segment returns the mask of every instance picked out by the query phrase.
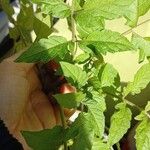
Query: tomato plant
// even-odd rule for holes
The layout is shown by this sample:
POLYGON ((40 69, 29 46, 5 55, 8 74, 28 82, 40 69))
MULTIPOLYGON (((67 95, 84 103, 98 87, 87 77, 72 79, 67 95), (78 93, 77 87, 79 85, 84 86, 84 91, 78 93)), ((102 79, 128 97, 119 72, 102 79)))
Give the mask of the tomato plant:
MULTIPOLYGON (((20 0, 20 4, 21 10, 16 20, 12 18, 13 10, 8 5, 6 0, 2 0, 2 7, 7 12, 10 22, 14 23, 14 28, 10 29, 10 34, 15 40, 15 45, 14 49, 17 51, 22 48, 28 49, 16 59, 16 62, 36 63, 48 66, 51 78, 53 76, 53 86, 49 89, 55 101, 60 107, 62 126, 55 126, 54 128, 36 132, 23 131, 22 133, 27 143, 32 149, 39 150, 57 150, 61 147, 65 150, 100 150, 121 149, 120 143, 132 126, 132 119, 138 120, 139 124, 136 129, 135 137, 137 150, 146 150, 150 149, 150 102, 143 108, 128 100, 128 95, 136 95, 146 88, 150 81, 150 65, 149 61, 150 51, 150 40, 135 33, 134 32, 130 40, 126 38, 124 33, 115 32, 106 28, 105 24, 106 20, 111 20, 119 18, 125 18, 127 25, 131 28, 130 31, 137 26, 139 17, 145 15, 150 8, 150 0, 74 0, 70 1, 56 0, 20 0), (118 71, 110 64, 105 62, 103 58, 107 53, 125 52, 123 51, 139 51, 139 63, 143 62, 146 58, 148 60, 146 64, 142 65, 135 75, 134 80, 130 82, 125 86, 122 85, 118 71), (66 19, 68 23, 65 28, 70 30, 73 37, 69 40, 62 36, 55 35, 55 21, 61 19, 66 19), (67 124, 65 119, 63 109, 65 108, 79 110, 80 114, 72 124, 67 124), (110 124, 106 119, 107 110, 106 99, 115 102, 115 111, 111 114, 110 124), (139 110, 139 115, 134 118, 132 115, 132 108, 139 110), (30 32, 35 32, 36 38, 33 40, 30 32), (55 85, 57 79, 63 83, 55 85)), ((127 147, 128 143, 124 143, 123 148, 127 147)))

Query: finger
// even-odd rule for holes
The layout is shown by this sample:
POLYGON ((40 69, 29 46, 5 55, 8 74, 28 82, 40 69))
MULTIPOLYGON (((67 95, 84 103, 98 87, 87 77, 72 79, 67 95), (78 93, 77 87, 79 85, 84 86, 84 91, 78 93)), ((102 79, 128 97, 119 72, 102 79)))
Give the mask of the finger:
POLYGON ((1 117, 5 122, 7 126, 10 130, 11 131, 13 131, 15 127, 18 123, 20 120, 23 110, 24 107, 28 99, 29 91, 29 85, 26 79, 23 78, 19 76, 15 76, 10 74, 11 75, 4 76, 5 72, 1 72, 0 70, 0 115, 1 117))
POLYGON ((16 131, 13 135, 22 145, 24 150, 32 150, 27 144, 25 140, 21 134, 20 131, 16 131))
POLYGON ((27 79, 30 85, 30 93, 37 90, 41 90, 42 88, 41 82, 40 81, 37 75, 37 71, 35 67, 34 67, 28 72, 27 79))
POLYGON ((43 129, 43 127, 41 123, 34 110, 33 109, 32 105, 30 101, 27 102, 29 103, 27 103, 22 115, 22 118, 17 128, 15 129, 20 131, 22 130, 31 131, 38 131, 43 129))
POLYGON ((41 91, 37 90, 38 91, 34 91, 31 96, 31 100, 32 106, 36 114, 44 128, 51 128, 55 126, 56 124, 56 119, 54 113, 54 111, 52 106, 48 100, 47 96, 41 91))

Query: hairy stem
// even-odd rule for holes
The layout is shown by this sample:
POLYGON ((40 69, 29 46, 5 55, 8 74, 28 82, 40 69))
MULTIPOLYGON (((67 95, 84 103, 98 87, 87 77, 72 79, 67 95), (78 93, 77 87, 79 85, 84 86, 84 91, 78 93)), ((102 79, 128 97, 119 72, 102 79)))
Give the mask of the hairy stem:
MULTIPOLYGON (((144 111, 143 110, 143 108, 142 108, 137 105, 126 99, 116 95, 108 92, 106 90, 105 93, 111 96, 119 99, 124 102, 128 105, 135 108, 140 112, 144 111)), ((145 116, 146 114, 148 118, 150 118, 150 114, 146 112, 145 111, 145 116)))
POLYGON ((119 141, 118 143, 116 143, 117 150, 121 150, 119 141))
MULTIPOLYGON (((65 117, 64 113, 63 108, 62 106, 59 106, 60 112, 60 116, 62 125, 64 129, 66 128, 66 124, 65 117)), ((67 143, 65 140, 64 145, 64 150, 68 150, 67 143)))
POLYGON ((72 37, 72 41, 74 44, 74 49, 72 53, 73 59, 73 61, 77 52, 77 42, 76 31, 75 26, 74 13, 74 6, 72 1, 71 12, 71 27, 72 37))
POLYGON ((137 105, 133 103, 126 99, 123 99, 125 103, 133 107, 134 107, 141 112, 142 111, 144 110, 137 105))
POLYGON ((122 35, 127 35, 131 33, 133 29, 134 29, 150 21, 150 19, 148 19, 140 23, 134 27, 122 33, 122 35))

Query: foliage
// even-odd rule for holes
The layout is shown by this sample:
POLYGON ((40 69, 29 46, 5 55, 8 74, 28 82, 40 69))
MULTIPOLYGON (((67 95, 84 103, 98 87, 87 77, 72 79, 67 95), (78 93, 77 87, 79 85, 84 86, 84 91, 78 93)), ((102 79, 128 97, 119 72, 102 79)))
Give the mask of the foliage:
MULTIPOLYGON (((10 22, 14 23, 14 28, 10 29, 10 35, 15 39, 16 43, 14 48, 16 51, 22 47, 27 49, 23 54, 16 59, 16 62, 39 63, 39 62, 46 63, 53 59, 60 63, 60 69, 56 72, 60 75, 63 75, 69 83, 76 87, 77 91, 76 93, 58 94, 53 95, 60 107, 79 109, 81 112, 77 119, 70 125, 66 126, 57 126, 52 129, 48 129, 36 132, 24 131, 22 133, 28 145, 35 150, 56 150, 67 143, 67 149, 64 145, 65 150, 69 149, 74 150, 108 150, 112 149, 114 145, 118 143, 127 132, 131 125, 132 115, 129 105, 138 108, 140 108, 133 103, 128 101, 126 98, 128 94, 138 94, 147 86, 150 81, 150 63, 144 64, 135 75, 134 80, 126 85, 123 91, 119 90, 121 86, 119 74, 115 68, 110 64, 104 62, 103 57, 106 53, 113 53, 127 51, 139 51, 139 63, 150 57, 150 45, 149 38, 142 37, 134 33, 131 40, 129 40, 122 34, 106 29, 105 25, 105 21, 123 17, 128 21, 125 23, 131 27, 136 27, 139 17, 145 15, 150 8, 150 0, 72 0, 72 4, 65 2, 62 0, 21 0, 20 3, 21 10, 16 20, 12 18, 13 11, 6 1, 7 0, 2 0, 2 7, 7 12, 10 22), (72 33, 72 39, 68 40, 61 36, 50 35, 54 30, 54 20, 59 19, 67 19, 69 28, 72 33), (106 125, 104 112, 107 112, 107 109, 105 100, 107 96, 111 96, 114 100, 116 97, 119 103, 115 105, 116 110, 111 118, 110 129, 106 125), (34 31, 36 35, 36 39, 32 40, 30 33, 34 31), (36 10, 33 9, 33 3, 37 4, 36 10), (106 133, 109 138, 104 138, 106 133), (71 144, 68 142, 72 140, 71 144), (16 40, 19 38, 19 42, 16 40)), ((148 103, 145 109, 138 109, 142 112, 136 118, 140 123, 137 128, 135 137, 137 150, 146 150, 150 149, 150 120, 149 116, 150 104, 148 103)))

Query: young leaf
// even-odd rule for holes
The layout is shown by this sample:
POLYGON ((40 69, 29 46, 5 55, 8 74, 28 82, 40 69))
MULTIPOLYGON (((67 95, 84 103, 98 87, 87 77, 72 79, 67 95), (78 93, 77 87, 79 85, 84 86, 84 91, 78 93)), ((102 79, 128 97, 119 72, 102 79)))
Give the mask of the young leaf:
POLYGON ((42 5, 41 9, 42 7, 42 12, 46 14, 50 14, 48 15, 52 14, 54 17, 63 18, 68 17, 71 13, 70 7, 61 0, 32 0, 33 3, 41 4, 42 5))
POLYGON ((15 60, 18 62, 29 62, 27 63, 34 62, 39 62, 39 61, 43 62, 47 62, 51 59, 55 58, 56 57, 60 57, 62 59, 64 58, 68 50, 67 47, 68 43, 66 39, 62 37, 58 36, 52 36, 47 39, 42 39, 35 43, 26 51, 18 58, 15 60))
POLYGON ((131 82, 128 84, 126 88, 124 88, 124 96, 127 96, 130 92, 132 95, 140 93, 140 91, 146 87, 150 81, 150 65, 149 63, 144 65, 137 71, 137 72, 134 77, 134 78, 133 82, 131 82))
POLYGON ((63 138, 64 134, 63 130, 65 130, 60 126, 56 126, 52 129, 44 129, 46 130, 31 132, 33 131, 22 131, 22 134, 25 139, 27 143, 32 149, 37 150, 48 150, 46 149, 55 150, 59 148, 59 147, 63 142, 63 138))
POLYGON ((81 87, 85 85, 87 80, 87 76, 86 72, 85 72, 79 67, 69 63, 65 62, 60 62, 60 63, 64 76, 67 77, 67 80, 70 80, 68 81, 74 84, 78 84, 79 87, 81 87))
POLYGON ((50 17, 51 17, 50 15, 44 16, 43 17, 42 13, 36 13, 34 19, 34 25, 33 23, 34 30, 36 34, 37 38, 36 36, 36 40, 43 38, 45 38, 49 36, 51 32, 51 26, 50 17))
POLYGON ((74 61, 80 64, 81 63, 83 63, 87 61, 87 59, 88 61, 90 57, 89 53, 85 53, 78 55, 75 59, 74 61))
POLYGON ((149 118, 144 118, 141 122, 136 129, 136 133, 135 137, 136 141, 136 146, 137 150, 148 150, 150 147, 150 122, 149 118))
POLYGON ((101 83, 102 88, 103 87, 106 87, 115 86, 115 85, 117 81, 117 84, 121 82, 119 82, 120 80, 119 75, 116 69, 110 64, 107 63, 100 69, 99 74, 98 76, 101 83))
POLYGON ((78 134, 74 140, 74 142, 71 148, 71 150, 91 150, 93 142, 94 136, 92 121, 92 120, 91 116, 87 113, 83 113, 81 114, 80 114, 78 118, 77 117, 79 131, 78 134))
POLYGON ((77 92, 79 93, 74 93, 60 94, 53 95, 57 101, 60 105, 66 108, 74 108, 78 107, 81 101, 84 100, 85 96, 86 95, 81 92, 77 92))
POLYGON ((90 34, 87 38, 80 42, 83 45, 85 45, 98 53, 102 53, 105 54, 107 52, 115 53, 116 52, 126 51, 133 50, 133 46, 132 45, 127 39, 128 38, 126 38, 119 33, 108 30, 101 30, 103 31, 98 31, 90 34))
POLYGON ((131 118, 131 112, 129 108, 128 109, 124 103, 119 103, 118 105, 117 103, 116 109, 118 109, 118 111, 114 113, 112 117, 111 118, 111 125, 109 130, 108 141, 109 146, 111 146, 118 142, 123 136, 126 133, 130 126, 131 118))
POLYGON ((90 85, 95 89, 93 90, 99 91, 97 90, 101 89, 101 83, 99 79, 97 78, 99 77, 94 76, 88 80, 89 85, 90 85))
POLYGON ((103 29, 104 29, 104 20, 101 16, 97 16, 95 13, 95 15, 88 11, 84 10, 83 10, 79 12, 78 11, 76 18, 75 17, 77 24, 77 29, 79 33, 80 37, 84 37, 84 38, 88 36, 91 33, 95 31, 99 31, 103 29))

